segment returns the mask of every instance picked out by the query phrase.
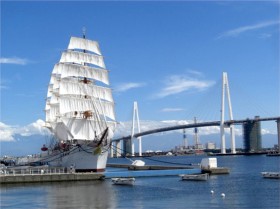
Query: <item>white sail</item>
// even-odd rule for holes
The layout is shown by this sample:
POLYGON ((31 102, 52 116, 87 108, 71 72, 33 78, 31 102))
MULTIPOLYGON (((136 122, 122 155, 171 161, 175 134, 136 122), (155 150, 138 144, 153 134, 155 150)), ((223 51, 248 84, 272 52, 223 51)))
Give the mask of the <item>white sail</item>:
POLYGON ((62 120, 65 125, 73 135, 74 139, 87 140, 93 140, 95 139, 97 135, 101 134, 104 129, 105 126, 106 128, 106 124, 105 123, 100 125, 101 124, 97 121, 92 120, 67 118, 62 118, 62 120))
POLYGON ((73 135, 74 139, 88 140, 92 140, 98 136, 103 133, 105 127, 109 126, 111 130, 112 129, 113 131, 115 123, 107 122, 107 123, 104 121, 101 123, 98 121, 90 119, 90 120, 83 119, 79 118, 79 119, 68 118, 62 117, 62 121, 67 128, 68 126, 69 132, 73 135))
POLYGON ((91 83, 87 84, 80 82, 66 81, 66 80, 60 82, 59 91, 59 95, 85 95, 90 95, 96 98, 101 98, 99 99, 106 100, 112 102, 113 102, 112 92, 110 88, 101 87, 101 86, 92 85, 91 83))
POLYGON ((112 95, 112 90, 104 85, 109 85, 108 70, 105 69, 105 65, 99 49, 98 43, 90 40, 72 37, 69 44, 68 51, 63 52, 59 63, 56 64, 53 69, 48 89, 45 111, 46 113, 46 121, 50 126, 57 138, 61 140, 69 140, 73 139, 84 140, 94 140, 97 135, 104 132, 107 127, 114 129, 116 124, 115 120, 114 103, 112 95), (92 65, 99 66, 94 68, 92 65))
POLYGON ((63 52, 61 57, 60 62, 65 63, 75 63, 82 64, 87 63, 92 64, 98 66, 102 68, 106 68, 103 59, 103 57, 98 55, 90 54, 81 52, 71 51, 65 51, 67 52, 63 52))
POLYGON ((54 94, 51 96, 50 103, 51 104, 58 104, 59 102, 59 97, 54 94))
POLYGON ((68 77, 84 77, 102 82, 107 85, 109 85, 108 75, 108 71, 104 69, 100 69, 87 66, 80 65, 67 63, 59 63, 55 65, 53 72, 53 74, 60 74, 61 79, 68 77))
POLYGON ((102 103, 102 108, 98 103, 100 102, 95 99, 85 99, 79 98, 65 97, 61 97, 60 100, 60 113, 63 114, 70 112, 78 111, 76 112, 92 110, 94 112, 99 115, 103 114, 113 120, 115 120, 114 107, 114 103, 105 101, 101 101, 100 103, 102 103))
POLYGON ((60 123, 51 123, 52 128, 53 127, 55 134, 56 135, 58 139, 63 140, 69 140, 73 139, 73 135, 72 134, 69 130, 69 128, 62 122, 58 122, 60 123))
POLYGON ((52 73, 50 82, 49 86, 50 90, 58 88, 59 86, 60 79, 58 75, 54 74, 53 75, 52 73))
POLYGON ((59 106, 57 105, 53 105, 52 107, 51 105, 49 116, 49 121, 52 122, 56 121, 56 120, 59 115, 59 106))
POLYGON ((52 95, 53 85, 49 85, 48 88, 47 94, 47 98, 51 97, 52 95))
POLYGON ((101 54, 98 43, 95 41, 90 40, 82 38, 75 37, 71 37, 69 45, 68 44, 68 49, 80 49, 90 51, 95 53, 99 55, 101 55, 101 54))

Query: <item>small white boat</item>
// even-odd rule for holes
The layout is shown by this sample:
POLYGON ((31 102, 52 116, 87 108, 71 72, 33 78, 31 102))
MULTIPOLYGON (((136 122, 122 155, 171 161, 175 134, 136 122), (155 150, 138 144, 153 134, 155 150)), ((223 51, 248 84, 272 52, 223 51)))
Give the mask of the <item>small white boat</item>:
POLYGON ((132 165, 137 166, 144 166, 145 164, 145 162, 141 160, 136 160, 132 162, 132 165))
POLYGON ((120 185, 133 185, 135 181, 135 178, 131 177, 129 178, 112 178, 112 180, 113 184, 120 185))
POLYGON ((280 172, 261 172, 262 176, 265 178, 267 178, 280 179, 280 172))
POLYGON ((181 179, 184 180, 200 181, 204 181, 208 180, 209 176, 209 174, 207 173, 203 174, 186 174, 180 175, 181 179))

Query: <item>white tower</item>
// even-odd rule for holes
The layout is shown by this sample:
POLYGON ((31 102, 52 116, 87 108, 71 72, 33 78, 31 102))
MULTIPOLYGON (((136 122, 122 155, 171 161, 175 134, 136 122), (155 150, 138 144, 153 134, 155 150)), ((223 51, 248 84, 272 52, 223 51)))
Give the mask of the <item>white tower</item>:
MULTIPOLYGON (((141 132, 140 127, 139 117, 138 112, 138 106, 136 101, 134 102, 133 113, 132 129, 131 134, 131 142, 132 150, 131 148, 132 156, 136 155, 135 154, 134 147, 134 141, 133 143, 135 125, 135 119, 137 120, 137 124, 138 132, 139 133, 141 132)), ((140 141, 138 141, 139 143, 139 156, 142 156, 142 141, 141 137, 136 138, 140 141)))
MULTIPOLYGON (((231 103, 229 87, 228 79, 227 74, 226 72, 223 72, 222 81, 222 92, 221 111, 221 117, 220 126, 221 144, 221 153, 226 153, 225 142, 225 138, 224 127, 225 129, 224 120, 225 113, 224 115, 225 98, 225 94, 226 94, 228 103, 228 107, 230 120, 233 120, 232 108, 231 103)), ((231 153, 236 153, 235 144, 235 139, 234 126, 232 123, 230 126, 231 144, 231 153)))

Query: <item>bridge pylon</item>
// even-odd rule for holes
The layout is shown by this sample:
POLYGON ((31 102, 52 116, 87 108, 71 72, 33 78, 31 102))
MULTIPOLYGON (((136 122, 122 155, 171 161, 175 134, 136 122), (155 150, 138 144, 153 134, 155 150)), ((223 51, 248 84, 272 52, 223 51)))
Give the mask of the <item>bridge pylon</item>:
MULTIPOLYGON (((138 110, 138 106, 136 101, 134 101, 133 110, 133 118, 132 122, 131 139, 131 153, 133 157, 135 155, 134 142, 134 140, 133 142, 135 131, 134 133, 135 127, 135 119, 137 123, 138 133, 142 132, 141 131, 139 117, 138 110)), ((139 156, 142 156, 142 141, 141 137, 136 138, 138 139, 139 145, 139 156)))
MULTIPOLYGON (((231 103, 229 87, 228 79, 227 74, 226 72, 223 72, 222 77, 222 89, 221 108, 221 114, 220 127, 221 145, 221 153, 225 154, 226 153, 225 140, 225 134, 224 130, 225 126, 224 121, 225 121, 224 116, 225 118, 225 96, 227 96, 229 114, 230 120, 233 120, 232 106, 231 103)), ((236 153, 235 142, 235 129, 233 124, 230 125, 231 144, 231 153, 236 153)))

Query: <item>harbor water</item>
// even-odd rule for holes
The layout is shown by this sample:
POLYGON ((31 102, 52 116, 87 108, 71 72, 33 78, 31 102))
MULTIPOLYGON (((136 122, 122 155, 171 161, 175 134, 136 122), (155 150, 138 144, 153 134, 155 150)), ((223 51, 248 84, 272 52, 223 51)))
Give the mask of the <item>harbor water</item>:
MULTIPOLYGON (((280 208, 280 179, 266 179, 262 177, 260 173, 264 171, 280 171, 280 157, 268 157, 264 155, 256 155, 254 156, 217 156, 218 167, 228 167, 230 170, 230 174, 220 175, 211 175, 208 181, 181 181, 179 176, 141 177, 137 177, 134 186, 127 186, 113 185, 110 179, 106 179, 102 181, 55 182, 50 183, 14 184, 1 185, 0 191, 1 197, 1 208, 24 208, 28 209, 35 208, 93 208, 104 209, 108 208, 112 209, 119 208, 224 208, 253 208, 276 209, 280 208), (221 193, 225 193, 225 197, 221 197, 221 193), (210 190, 214 191, 213 195, 210 190)), ((141 158, 146 164, 155 165, 180 165, 193 163, 194 164, 200 163, 201 159, 208 156, 169 156, 167 157, 161 157, 141 158), (171 164, 164 163, 169 161, 171 164)), ((131 162, 126 159, 109 159, 108 163, 125 163, 130 164, 131 162)), ((126 169, 118 168, 107 168, 107 172, 122 171, 126 169)))

